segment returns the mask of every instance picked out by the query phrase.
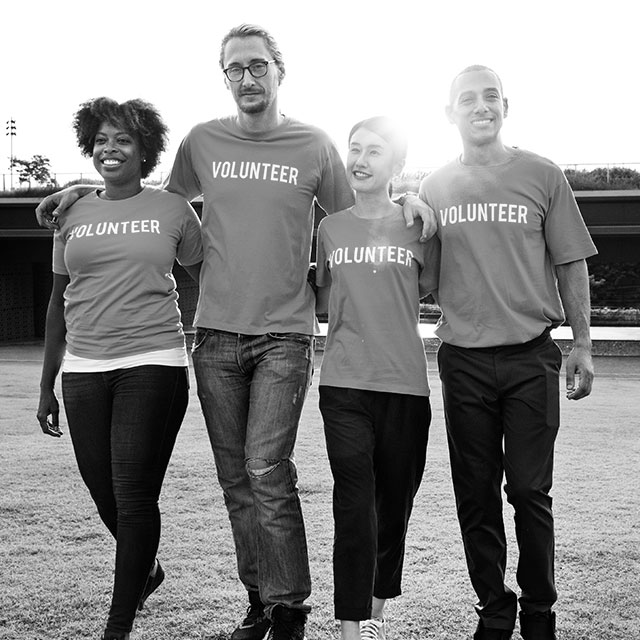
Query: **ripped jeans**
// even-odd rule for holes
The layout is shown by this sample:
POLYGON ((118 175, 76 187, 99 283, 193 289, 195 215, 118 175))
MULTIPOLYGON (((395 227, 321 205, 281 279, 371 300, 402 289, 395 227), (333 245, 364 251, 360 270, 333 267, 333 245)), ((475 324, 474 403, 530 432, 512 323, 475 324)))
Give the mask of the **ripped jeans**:
POLYGON ((293 456, 299 420, 313 370, 313 336, 292 333, 257 335, 236 334, 218 330, 198 328, 193 347, 193 360, 199 396, 234 537, 239 576, 248 591, 258 591, 269 617, 277 604, 309 612, 309 606, 304 603, 311 590, 306 538, 297 485, 297 474, 293 456))

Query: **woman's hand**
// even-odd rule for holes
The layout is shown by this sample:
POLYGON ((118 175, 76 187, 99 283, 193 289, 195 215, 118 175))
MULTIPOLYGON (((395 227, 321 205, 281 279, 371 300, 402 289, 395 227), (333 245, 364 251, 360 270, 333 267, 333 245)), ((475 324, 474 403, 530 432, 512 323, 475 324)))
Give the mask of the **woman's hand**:
POLYGON ((37 412, 37 418, 43 433, 55 437, 59 437, 63 434, 59 426, 59 404, 57 399, 53 390, 41 390, 39 404, 37 412), (52 418, 49 420, 49 415, 52 418))

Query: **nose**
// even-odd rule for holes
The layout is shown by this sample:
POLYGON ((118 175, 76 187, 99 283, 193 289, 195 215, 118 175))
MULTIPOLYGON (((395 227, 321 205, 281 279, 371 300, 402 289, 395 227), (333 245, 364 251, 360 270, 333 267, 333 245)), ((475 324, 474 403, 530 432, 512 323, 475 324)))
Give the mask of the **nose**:
POLYGON ((480 113, 482 112, 486 112, 488 109, 487 105, 484 99, 482 98, 478 98, 474 107, 474 112, 480 113))
POLYGON ((244 69, 244 74, 242 79, 241 79, 239 84, 242 86, 251 86, 255 85, 255 80, 254 78, 249 71, 249 69, 244 69))
POLYGON ((362 167, 362 166, 366 165, 366 155, 364 151, 358 154, 355 160, 354 165, 358 167, 362 167))

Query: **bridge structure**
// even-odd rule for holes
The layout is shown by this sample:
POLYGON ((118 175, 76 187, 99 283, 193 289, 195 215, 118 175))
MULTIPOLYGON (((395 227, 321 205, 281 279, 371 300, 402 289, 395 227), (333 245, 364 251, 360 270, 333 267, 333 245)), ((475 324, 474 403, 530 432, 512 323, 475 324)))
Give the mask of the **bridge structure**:
MULTIPOLYGON (((0 198, 0 342, 39 339, 43 337, 46 311, 52 281, 51 268, 52 231, 38 227, 35 217, 35 209, 41 198, 0 198)), ((589 259, 590 266, 613 263, 628 263, 640 266, 640 190, 624 191, 583 191, 575 194, 587 226, 598 249, 598 255, 589 259)), ((177 264, 174 270, 180 296, 179 302, 185 326, 191 326, 197 298, 197 287, 177 264)), ((202 203, 196 200, 193 204, 197 212, 201 213, 202 203)), ((317 222, 321 216, 318 211, 317 222)))

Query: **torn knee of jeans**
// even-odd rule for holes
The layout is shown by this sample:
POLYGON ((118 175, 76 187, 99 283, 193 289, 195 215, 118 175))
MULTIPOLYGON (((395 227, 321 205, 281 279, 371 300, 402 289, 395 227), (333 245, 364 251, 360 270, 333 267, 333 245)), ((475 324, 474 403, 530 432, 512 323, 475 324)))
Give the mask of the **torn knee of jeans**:
POLYGON ((255 459, 250 459, 246 461, 246 469, 249 477, 258 479, 268 475, 276 469, 280 463, 280 460, 255 459))

